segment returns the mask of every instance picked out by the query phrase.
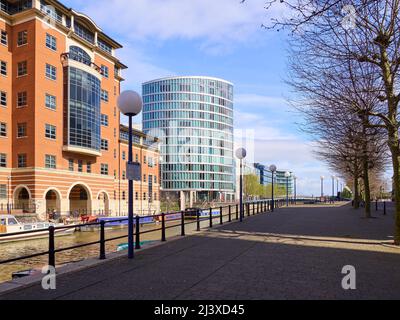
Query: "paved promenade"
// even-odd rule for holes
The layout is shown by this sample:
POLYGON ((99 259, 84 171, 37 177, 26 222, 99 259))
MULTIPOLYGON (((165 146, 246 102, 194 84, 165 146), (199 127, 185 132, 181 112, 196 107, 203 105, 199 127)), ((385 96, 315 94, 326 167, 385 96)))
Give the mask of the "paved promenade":
POLYGON ((166 299, 371 299, 400 299, 400 250, 389 245, 393 234, 394 218, 390 206, 386 217, 381 211, 375 215, 376 219, 367 220, 362 218, 363 213, 346 206, 339 208, 299 208, 281 209, 277 212, 248 218, 242 224, 235 223, 194 235, 140 252, 134 261, 129 261, 125 258, 115 260, 79 272, 57 276, 57 291, 43 291, 39 284, 1 296, 0 299, 166 299), (342 268, 346 265, 353 265, 357 271, 357 290, 347 291, 342 289, 342 268))

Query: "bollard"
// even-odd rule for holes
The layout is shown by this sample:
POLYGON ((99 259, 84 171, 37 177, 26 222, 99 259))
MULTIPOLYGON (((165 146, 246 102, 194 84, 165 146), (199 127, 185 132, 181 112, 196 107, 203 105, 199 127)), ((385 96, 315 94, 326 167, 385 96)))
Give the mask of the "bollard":
POLYGON ((185 236, 185 214, 182 210, 181 215, 181 236, 185 236))
POLYGON ((378 211, 378 200, 376 200, 376 211, 378 211))
POLYGON ((236 208, 236 220, 239 220, 239 206, 237 203, 236 208))
POLYGON ((210 208, 209 216, 210 224, 210 228, 214 227, 213 226, 213 221, 212 212, 212 208, 210 208))
POLYGON ((166 231, 165 226, 166 228, 165 223, 165 213, 162 213, 162 234, 161 241, 164 242, 166 241, 166 231))
POLYGON ((197 217, 196 215, 197 221, 197 230, 199 233, 200 229, 200 210, 197 210, 197 217))
POLYGON ((251 216, 250 211, 250 203, 248 203, 247 206, 247 212, 249 218, 251 216))
POLYGON ((136 241, 135 248, 136 250, 140 250, 141 249, 140 240, 140 217, 137 215, 135 218, 135 236, 135 243, 136 241))
POLYGON ((105 221, 102 220, 100 223, 100 260, 104 260, 106 259, 105 248, 105 221))
POLYGON ((229 222, 232 222, 232 217, 231 206, 230 204, 228 210, 229 218, 229 222))
POLYGON ((49 229, 49 248, 48 265, 50 266, 55 267, 55 252, 54 233, 54 226, 50 226, 49 229))
POLYGON ((384 203, 384 215, 388 214, 387 213, 386 208, 386 200, 384 203))
POLYGON ((220 225, 223 225, 223 209, 224 208, 220 207, 220 225))

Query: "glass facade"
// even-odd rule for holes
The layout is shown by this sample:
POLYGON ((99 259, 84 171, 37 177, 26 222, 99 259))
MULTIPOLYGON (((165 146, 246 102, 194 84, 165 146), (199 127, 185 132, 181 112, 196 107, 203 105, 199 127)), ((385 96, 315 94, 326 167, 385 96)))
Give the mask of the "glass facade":
POLYGON ((143 98, 144 102, 143 115, 143 132, 161 139, 162 177, 164 190, 171 191, 225 192, 234 193, 233 126, 233 85, 223 80, 203 77, 176 77, 151 81, 143 85, 143 98))
POLYGON ((100 151, 101 145, 101 124, 100 101, 101 84, 99 79, 91 74, 79 69, 72 67, 68 67, 69 81, 69 128, 68 145, 100 151))

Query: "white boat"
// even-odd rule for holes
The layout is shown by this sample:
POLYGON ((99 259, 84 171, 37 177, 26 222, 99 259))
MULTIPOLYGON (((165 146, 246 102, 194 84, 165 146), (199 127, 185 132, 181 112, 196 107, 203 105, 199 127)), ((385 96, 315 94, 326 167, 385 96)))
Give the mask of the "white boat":
MULTIPOLYGON (((26 223, 21 223, 12 215, 0 215, 0 243, 12 242, 29 240, 33 239, 37 239, 48 238, 49 234, 48 229, 51 226, 56 227, 54 228, 65 226, 64 224, 57 224, 48 222, 26 223), (26 233, 22 233, 29 231, 36 231, 38 232, 26 233), (7 234, 11 234, 8 237, 7 234)), ((63 236, 70 235, 75 232, 75 228, 55 230, 55 236, 63 236)))

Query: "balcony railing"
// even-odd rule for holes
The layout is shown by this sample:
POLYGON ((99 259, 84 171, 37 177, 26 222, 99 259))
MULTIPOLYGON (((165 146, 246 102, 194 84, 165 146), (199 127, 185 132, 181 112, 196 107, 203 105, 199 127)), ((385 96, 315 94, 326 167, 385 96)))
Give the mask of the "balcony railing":
POLYGON ((89 59, 77 54, 69 52, 67 52, 62 54, 61 55, 61 59, 62 63, 66 63, 70 59, 86 65, 92 68, 102 75, 103 75, 103 71, 102 71, 101 67, 96 64, 89 59))

